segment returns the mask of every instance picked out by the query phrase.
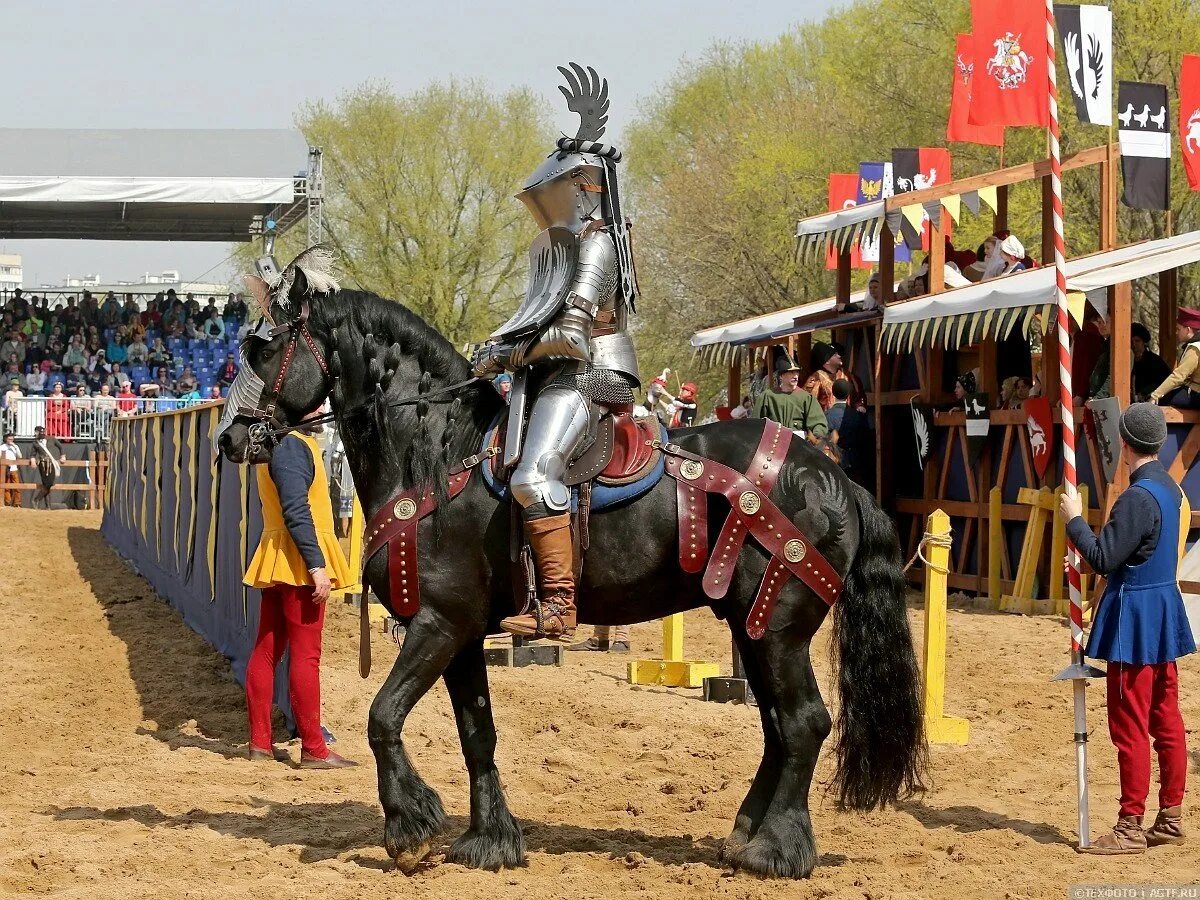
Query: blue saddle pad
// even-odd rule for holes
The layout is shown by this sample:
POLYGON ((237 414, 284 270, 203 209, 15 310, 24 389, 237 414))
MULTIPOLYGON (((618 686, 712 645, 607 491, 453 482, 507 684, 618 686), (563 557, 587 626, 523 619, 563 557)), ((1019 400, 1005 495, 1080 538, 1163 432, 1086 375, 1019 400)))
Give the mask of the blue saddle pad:
MULTIPOLYGON (((623 485, 607 485, 595 480, 592 485, 591 512, 598 512, 638 498, 649 492, 661 479, 665 471, 665 455, 660 453, 654 467, 644 476, 636 481, 623 485)), ((484 460, 480 465, 486 485, 493 495, 503 501, 509 498, 508 484, 497 482, 493 474, 490 460, 484 460)), ((491 446, 496 431, 507 418, 502 414, 485 433, 481 453, 491 446)), ((578 500, 578 486, 572 488, 572 510, 576 508, 578 500)), ((660 422, 660 440, 667 442, 667 432, 660 422)))

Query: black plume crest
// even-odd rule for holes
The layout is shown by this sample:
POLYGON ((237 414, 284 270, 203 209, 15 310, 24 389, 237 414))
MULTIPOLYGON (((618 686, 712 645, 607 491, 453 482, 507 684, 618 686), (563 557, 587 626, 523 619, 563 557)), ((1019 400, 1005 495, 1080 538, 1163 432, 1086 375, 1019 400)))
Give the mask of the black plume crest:
POLYGON ((567 86, 558 86, 567 101, 568 109, 580 115, 580 125, 576 135, 576 140, 597 141, 603 136, 608 119, 609 100, 607 80, 600 77, 593 67, 585 67, 571 61, 569 68, 561 66, 557 67, 567 81, 567 86))

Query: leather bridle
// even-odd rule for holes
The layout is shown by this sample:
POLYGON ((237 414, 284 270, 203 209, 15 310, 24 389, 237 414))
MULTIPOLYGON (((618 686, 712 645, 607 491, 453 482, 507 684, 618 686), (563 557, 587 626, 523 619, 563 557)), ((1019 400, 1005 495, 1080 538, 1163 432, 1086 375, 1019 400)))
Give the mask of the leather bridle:
POLYGON ((239 406, 236 411, 238 416, 253 419, 253 423, 248 428, 249 452, 252 456, 293 428, 276 418, 277 403, 288 371, 301 340, 306 344, 324 376, 328 379, 331 375, 327 361, 306 325, 311 311, 308 301, 303 299, 298 316, 287 323, 266 329, 261 327, 247 337, 268 343, 284 333, 289 335, 280 367, 270 389, 261 391, 255 407, 239 406))

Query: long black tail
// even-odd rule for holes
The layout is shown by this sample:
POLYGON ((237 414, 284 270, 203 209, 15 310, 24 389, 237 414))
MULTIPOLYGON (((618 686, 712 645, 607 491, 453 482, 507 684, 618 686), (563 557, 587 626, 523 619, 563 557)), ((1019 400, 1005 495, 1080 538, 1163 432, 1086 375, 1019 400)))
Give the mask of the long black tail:
POLYGON ((839 657, 839 684, 840 706, 835 753, 837 762, 836 785, 840 807, 866 811, 923 790, 928 758, 919 693, 919 671, 906 615, 905 588, 899 545, 894 526, 864 489, 853 486, 861 526, 860 545, 841 594, 834 605, 834 635, 839 657))

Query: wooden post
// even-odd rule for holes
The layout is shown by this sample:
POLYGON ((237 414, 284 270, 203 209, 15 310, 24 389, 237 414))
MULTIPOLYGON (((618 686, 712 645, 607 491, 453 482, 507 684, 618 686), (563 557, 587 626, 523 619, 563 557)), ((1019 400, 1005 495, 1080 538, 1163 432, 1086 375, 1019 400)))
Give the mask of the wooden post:
POLYGON ((997 206, 998 208, 994 217, 994 224, 993 233, 997 234, 1001 231, 1008 230, 1008 185, 999 185, 997 188, 997 206))
POLYGON ((928 255, 929 271, 929 293, 934 294, 942 292, 945 288, 944 278, 945 254, 945 226, 948 215, 939 204, 938 215, 930 218, 930 250, 928 255))
POLYGON ((728 371, 727 392, 727 400, 731 411, 739 405, 742 397, 741 390, 742 375, 741 370, 742 352, 741 348, 736 348, 728 371))
MULTIPOLYGON (((1110 369, 1112 376, 1112 393, 1125 407, 1130 401, 1130 336, 1132 297, 1131 282, 1122 282, 1108 289, 1109 305, 1109 318, 1111 326, 1110 349, 1110 369)), ((1102 519, 1106 522, 1117 498, 1129 485, 1129 468, 1119 461, 1114 477, 1107 490, 1102 519)))
POLYGON ((1178 308, 1178 270, 1173 268, 1159 273, 1159 291, 1160 295, 1159 314, 1159 342, 1158 353, 1169 366, 1174 367, 1176 354, 1176 345, 1175 326, 1178 308))
MULTIPOLYGON (((1041 207, 1042 213, 1041 232, 1041 256, 1040 261, 1042 265, 1053 265, 1055 236, 1053 216, 1053 191, 1051 175, 1042 177, 1042 188, 1041 207)), ((1073 386, 1077 394, 1080 388, 1073 386)))
POLYGON ((851 290, 851 252, 847 250, 838 254, 838 259, 836 300, 839 305, 849 302, 851 290))
MULTIPOLYGON (((927 565, 925 574, 924 597, 925 620, 922 675, 924 722, 928 740, 933 743, 966 744, 970 725, 965 719, 944 716, 945 666, 947 627, 947 576, 951 547, 942 543, 930 543, 926 548, 927 565)), ((930 535, 947 539, 950 534, 950 519, 941 509, 935 509, 928 519, 927 530, 930 535)))
POLYGON ((880 235, 880 260, 878 272, 880 281, 880 302, 885 305, 894 301, 894 294, 895 270, 894 266, 895 256, 895 239, 885 221, 881 224, 880 235))
POLYGON ((1099 166, 1099 244, 1098 249, 1102 251, 1113 248, 1115 239, 1111 225, 1111 210, 1112 188, 1111 181, 1115 175, 1112 143, 1106 145, 1106 156, 1099 166))
POLYGON ((1002 553, 1004 537, 1002 514, 1002 490, 1000 486, 994 486, 989 493, 988 542, 988 596, 990 605, 995 609, 999 608, 1002 595, 1002 553))

